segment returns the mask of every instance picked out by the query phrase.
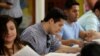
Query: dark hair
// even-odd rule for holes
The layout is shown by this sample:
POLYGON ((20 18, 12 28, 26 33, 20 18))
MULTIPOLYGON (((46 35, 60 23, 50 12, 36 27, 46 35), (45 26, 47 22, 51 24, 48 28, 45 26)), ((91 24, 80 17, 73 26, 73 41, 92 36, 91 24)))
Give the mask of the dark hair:
POLYGON ((100 44, 96 42, 93 42, 88 44, 82 48, 80 56, 100 56, 100 44))
POLYGON ((6 52, 9 56, 11 55, 9 52, 7 47, 5 46, 4 45, 5 41, 4 43, 4 37, 8 34, 8 30, 6 24, 10 21, 12 21, 15 25, 17 33, 16 40, 15 38, 14 44, 18 47, 16 48, 21 49, 21 47, 19 43, 20 43, 19 34, 18 33, 18 29, 16 25, 16 23, 13 19, 13 18, 7 15, 0 15, 0 55, 5 55, 6 52))
POLYGON ((100 10, 100 1, 98 0, 95 4, 92 10, 94 13, 96 9, 100 10))
POLYGON ((65 16, 63 10, 60 9, 55 7, 56 8, 51 9, 45 17, 43 21, 47 22, 48 21, 52 18, 53 18, 54 22, 60 21, 61 18, 64 19, 67 17, 65 16))
POLYGON ((68 0, 65 2, 64 9, 68 9, 72 8, 73 5, 79 5, 79 3, 75 0, 68 0))

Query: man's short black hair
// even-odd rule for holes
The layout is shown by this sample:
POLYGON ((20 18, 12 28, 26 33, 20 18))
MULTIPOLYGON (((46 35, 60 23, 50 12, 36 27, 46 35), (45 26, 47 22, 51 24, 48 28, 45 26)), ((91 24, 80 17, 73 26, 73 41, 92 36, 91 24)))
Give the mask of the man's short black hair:
POLYGON ((82 48, 80 56, 100 56, 100 44, 96 42, 93 42, 88 44, 82 48))
POLYGON ((72 8, 73 5, 79 5, 79 3, 75 0, 68 0, 65 2, 64 9, 68 9, 72 8))
POLYGON ((47 22, 48 21, 52 18, 54 21, 55 22, 61 21, 59 20, 62 19, 66 19, 66 17, 63 11, 63 10, 60 9, 60 8, 54 7, 56 8, 53 8, 48 12, 43 21, 47 22))
POLYGON ((92 10, 94 13, 96 9, 100 10, 100 0, 98 0, 95 4, 92 10))

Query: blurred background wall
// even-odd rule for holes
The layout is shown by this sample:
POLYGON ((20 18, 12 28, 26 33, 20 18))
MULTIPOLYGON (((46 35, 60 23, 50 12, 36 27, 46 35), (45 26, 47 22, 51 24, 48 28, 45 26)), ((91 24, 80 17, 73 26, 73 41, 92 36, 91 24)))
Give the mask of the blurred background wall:
MULTIPOLYGON (((23 21, 20 27, 23 28, 25 28, 32 24, 39 22, 44 18, 46 14, 50 9, 50 8, 57 7, 61 8, 62 10, 64 7, 64 3, 67 1, 65 0, 19 0, 21 1, 21 5, 23 12, 23 21)), ((80 4, 80 11, 79 9, 80 13, 80 17, 84 12, 85 8, 85 5, 84 0, 77 0, 80 4)))

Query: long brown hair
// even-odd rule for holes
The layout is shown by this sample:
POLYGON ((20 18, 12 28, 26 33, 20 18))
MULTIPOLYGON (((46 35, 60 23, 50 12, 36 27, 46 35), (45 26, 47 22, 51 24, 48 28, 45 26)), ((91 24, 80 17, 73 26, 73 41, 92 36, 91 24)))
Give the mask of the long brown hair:
POLYGON ((11 55, 7 47, 3 45, 5 44, 3 43, 5 43, 4 38, 8 32, 6 24, 10 21, 12 21, 15 25, 17 33, 16 40, 15 38, 14 44, 18 47, 16 48, 21 49, 21 44, 20 46, 21 42, 19 38, 18 28, 15 21, 14 22, 13 18, 7 15, 0 15, 0 55, 4 55, 7 54, 8 56, 12 56, 11 55))

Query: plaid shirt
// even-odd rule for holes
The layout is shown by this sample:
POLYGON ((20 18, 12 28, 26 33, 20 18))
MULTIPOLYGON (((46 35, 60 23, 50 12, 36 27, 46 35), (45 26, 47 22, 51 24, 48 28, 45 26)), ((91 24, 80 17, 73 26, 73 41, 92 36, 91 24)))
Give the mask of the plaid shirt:
POLYGON ((50 45, 49 46, 51 47, 47 47, 48 43, 47 42, 47 32, 45 32, 42 26, 42 23, 38 23, 36 24, 31 26, 25 29, 23 33, 21 35, 21 40, 23 40, 29 42, 36 51, 36 52, 40 54, 44 54, 48 53, 51 49, 50 48, 54 49, 52 50, 54 51, 59 47, 61 43, 52 35, 49 34, 50 39, 49 42, 50 40, 50 45))

